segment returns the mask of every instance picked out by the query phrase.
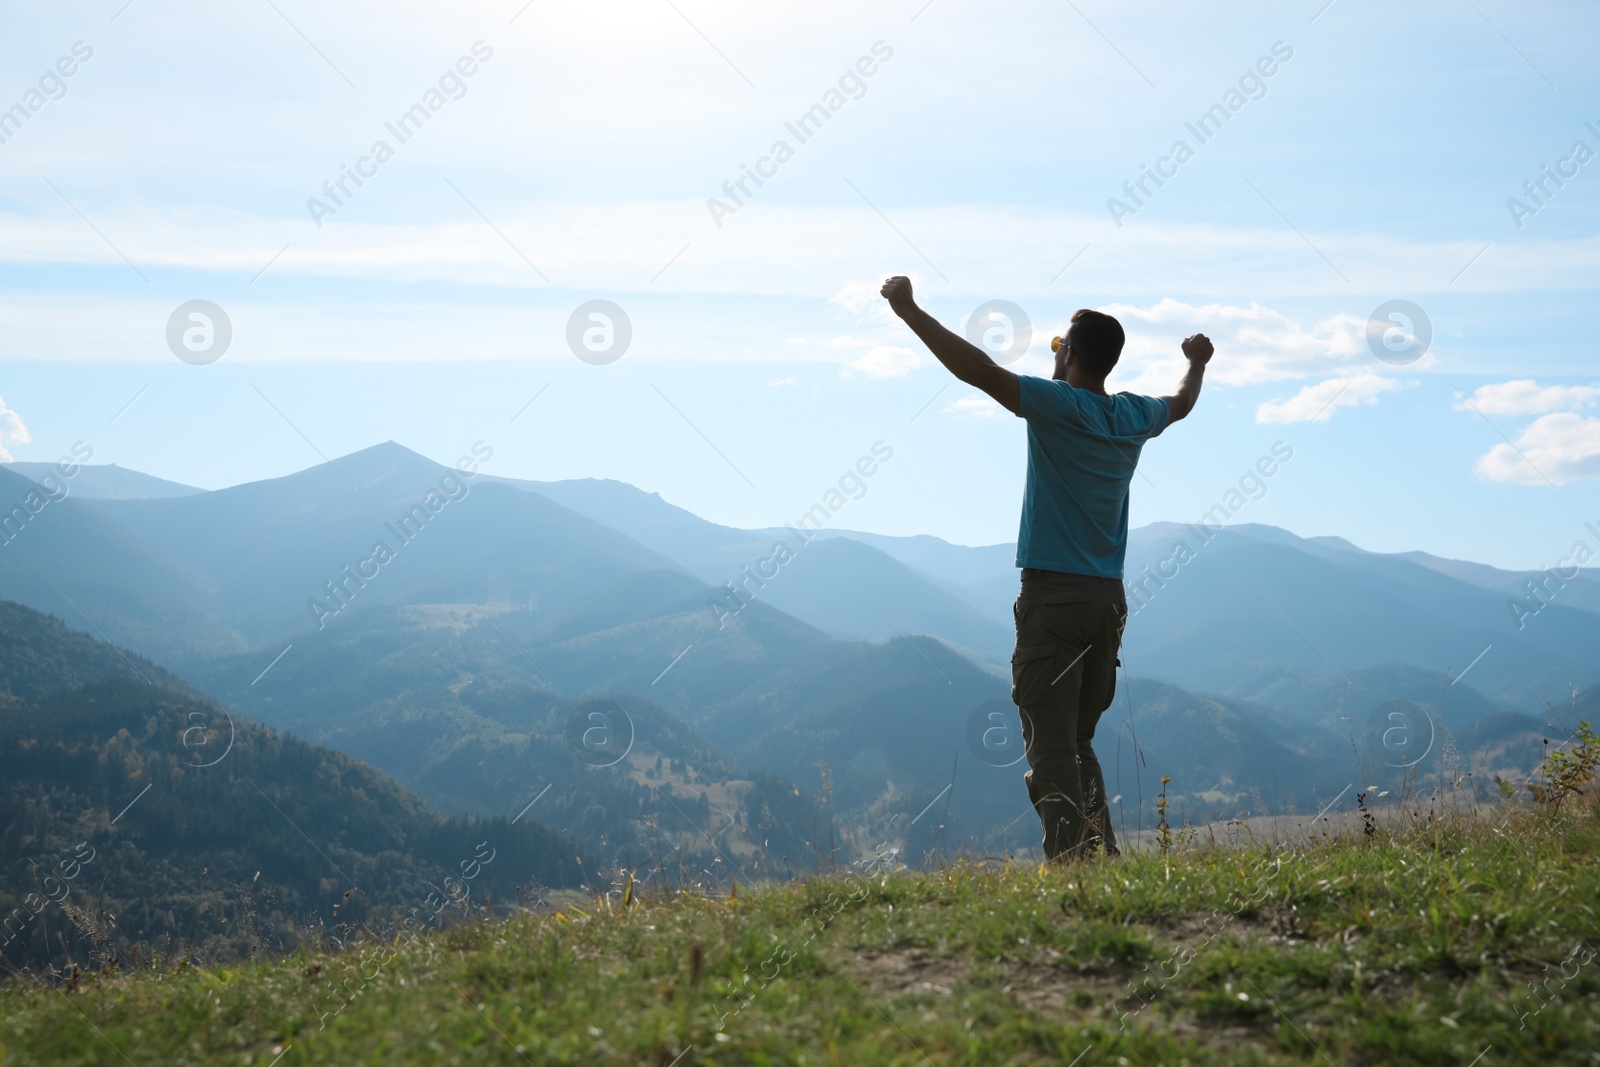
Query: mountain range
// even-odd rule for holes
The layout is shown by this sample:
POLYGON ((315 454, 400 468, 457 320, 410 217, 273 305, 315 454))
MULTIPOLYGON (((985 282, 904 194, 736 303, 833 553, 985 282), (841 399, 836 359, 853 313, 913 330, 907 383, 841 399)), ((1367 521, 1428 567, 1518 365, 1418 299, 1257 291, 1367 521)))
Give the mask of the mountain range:
MULTIPOLYGON (((182 492, 120 468, 85 467, 66 493, 29 513, 0 548, 0 593, 155 660, 248 718, 350 752, 455 816, 510 812, 553 783, 544 816, 594 855, 671 853, 718 836, 684 805, 695 796, 727 838, 697 857, 749 865, 808 864, 882 834, 926 850, 1029 847, 1033 842, 1012 756, 973 742, 1007 705, 1015 549, 835 530, 735 529, 706 521, 649 493, 616 481, 527 482, 484 474, 477 455, 449 468, 390 442, 288 476, 209 492, 182 492), (592 700, 624 708, 642 748, 627 755, 632 827, 577 816, 597 803, 561 724, 592 700)), ((1198 819, 1269 806, 1350 803, 1344 787, 1387 768, 1443 781, 1455 767, 1483 789, 1495 773, 1526 775, 1568 694, 1600 682, 1600 585, 1588 571, 1561 581, 1424 555, 1369 553, 1339 538, 1304 538, 1259 524, 1204 528, 1158 523, 1133 532, 1129 550, 1130 618, 1120 693, 1097 742, 1133 828, 1153 819, 1151 782, 1167 774, 1175 810, 1198 819), (1397 701, 1417 728, 1409 753, 1374 749, 1397 701), (1527 581, 1545 582, 1544 600, 1528 600, 1527 581)), ((15 467, 0 470, 0 500, 22 501, 39 487, 15 467)))

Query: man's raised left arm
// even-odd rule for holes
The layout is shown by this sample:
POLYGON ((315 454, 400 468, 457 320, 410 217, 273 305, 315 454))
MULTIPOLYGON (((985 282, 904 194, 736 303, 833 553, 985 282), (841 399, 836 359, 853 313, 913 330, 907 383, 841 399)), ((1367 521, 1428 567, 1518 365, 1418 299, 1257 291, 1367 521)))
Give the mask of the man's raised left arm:
POLYGON ((1181 420, 1191 412, 1197 402, 1201 390, 1205 369, 1214 351, 1212 343, 1204 334, 1196 334, 1182 341, 1182 350, 1189 363, 1188 369, 1176 394, 1164 397, 1169 409, 1169 424, 1181 420))

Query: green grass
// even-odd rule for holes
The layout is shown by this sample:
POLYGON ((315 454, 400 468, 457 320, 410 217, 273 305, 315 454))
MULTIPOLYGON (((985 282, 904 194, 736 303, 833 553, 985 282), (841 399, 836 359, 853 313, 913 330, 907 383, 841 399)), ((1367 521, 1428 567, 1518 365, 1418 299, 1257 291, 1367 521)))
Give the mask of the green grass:
POLYGON ((961 864, 935 873, 877 870, 709 898, 689 894, 569 907, 557 914, 466 924, 413 939, 207 970, 193 967, 84 977, 73 992, 15 980, 5 988, 0 1037, 15 1065, 240 1063, 277 1064, 841 1064, 1417 1064, 1600 1063, 1600 808, 1588 803, 1561 814, 1484 812, 1406 829, 1288 849, 1200 850, 1051 869, 1009 864, 961 864))

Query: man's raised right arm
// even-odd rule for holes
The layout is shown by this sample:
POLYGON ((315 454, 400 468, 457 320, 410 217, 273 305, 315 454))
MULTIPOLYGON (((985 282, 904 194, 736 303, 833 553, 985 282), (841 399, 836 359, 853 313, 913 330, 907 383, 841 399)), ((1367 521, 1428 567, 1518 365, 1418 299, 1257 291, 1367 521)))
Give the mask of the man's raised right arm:
POLYGON ((881 291, 893 310, 917 335, 941 363, 958 379, 985 392, 1013 414, 1020 414, 1020 386, 1016 374, 997 364, 981 349, 947 329, 914 303, 910 279, 896 275, 886 281, 881 291))

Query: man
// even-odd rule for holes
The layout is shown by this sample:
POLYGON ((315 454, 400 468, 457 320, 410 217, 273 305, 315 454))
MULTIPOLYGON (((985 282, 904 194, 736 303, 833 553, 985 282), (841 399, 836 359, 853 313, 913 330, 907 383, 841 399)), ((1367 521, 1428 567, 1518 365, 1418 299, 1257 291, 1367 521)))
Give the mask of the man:
POLYGON ((1128 532, 1129 486, 1143 444, 1194 409, 1213 346, 1202 333, 1182 341, 1189 367, 1176 394, 1162 398, 1106 392, 1105 380, 1119 359, 1126 335, 1115 318, 1093 310, 1077 310, 1057 351, 1052 379, 1018 375, 996 364, 985 352, 945 328, 915 304, 910 280, 898 275, 887 280, 880 293, 955 378, 980 389, 1027 422, 1028 463, 1016 562, 1022 570, 1021 592, 1014 606, 1017 640, 1012 662, 1012 698, 1019 708, 1029 769, 1024 781, 1043 828, 1043 849, 1047 859, 1074 859, 1099 849, 1117 855, 1102 771, 1091 744, 1096 725, 1113 700, 1118 653, 1127 611, 1122 579, 1128 532))

